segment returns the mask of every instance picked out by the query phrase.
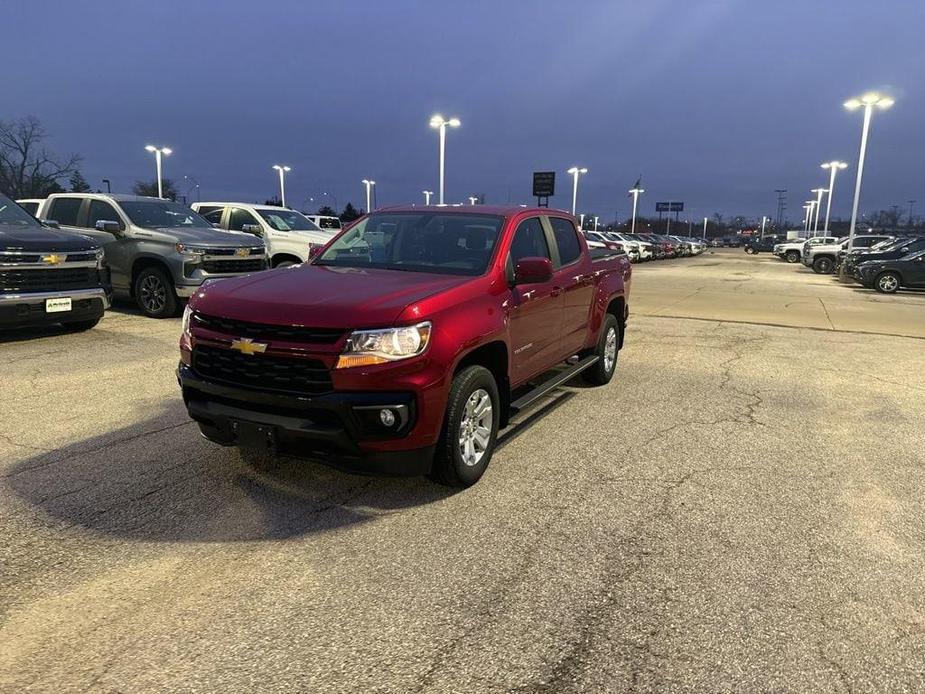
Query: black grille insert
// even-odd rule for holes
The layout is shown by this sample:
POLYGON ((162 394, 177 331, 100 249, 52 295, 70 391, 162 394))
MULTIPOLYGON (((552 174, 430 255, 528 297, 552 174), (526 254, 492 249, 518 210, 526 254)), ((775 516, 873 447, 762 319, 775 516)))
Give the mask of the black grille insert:
POLYGON ((214 317, 195 313, 192 318, 193 324, 217 332, 229 335, 233 337, 246 337, 259 340, 270 341, 276 340, 280 341, 299 342, 319 344, 333 344, 339 341, 345 330, 338 328, 320 328, 263 324, 214 317))
POLYGON ((313 395, 332 391, 333 387, 329 371, 320 360, 284 358, 262 354, 246 355, 237 351, 199 345, 193 351, 193 370, 204 378, 231 384, 290 393, 313 395))
POLYGON ((11 269, 0 269, 0 290, 11 291, 55 291, 73 289, 93 288, 99 286, 99 277, 96 268, 63 268, 11 269))
POLYGON ((255 258, 254 259, 228 260, 207 260, 202 263, 203 270, 208 273, 239 273, 260 271, 266 269, 266 263, 265 259, 255 258))

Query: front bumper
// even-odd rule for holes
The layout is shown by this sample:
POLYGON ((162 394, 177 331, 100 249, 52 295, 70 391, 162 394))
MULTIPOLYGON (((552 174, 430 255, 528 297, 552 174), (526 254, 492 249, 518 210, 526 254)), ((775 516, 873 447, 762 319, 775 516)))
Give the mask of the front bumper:
POLYGON ((0 294, 0 327, 7 328, 29 327, 99 319, 110 306, 112 296, 104 287, 97 288, 8 294, 0 294), (45 309, 47 299, 71 298, 73 308, 69 311, 48 313, 45 309))
POLYGON ((228 446, 252 446, 254 428, 264 433, 256 443, 274 453, 315 458, 338 467, 361 472, 397 475, 421 475, 430 471, 435 446, 416 447, 405 450, 374 450, 375 443, 385 441, 400 441, 413 430, 418 418, 418 404, 415 395, 409 392, 334 392, 311 396, 301 396, 263 391, 205 380, 182 362, 178 367, 178 378, 189 415, 198 423, 204 436, 217 443, 228 446), (382 425, 378 413, 384 409, 392 410, 397 423, 390 429, 382 425))

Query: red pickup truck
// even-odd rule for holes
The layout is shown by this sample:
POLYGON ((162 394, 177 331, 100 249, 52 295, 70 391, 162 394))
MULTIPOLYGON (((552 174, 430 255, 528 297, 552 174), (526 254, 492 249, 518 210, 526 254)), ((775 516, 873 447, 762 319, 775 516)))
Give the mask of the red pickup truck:
POLYGON ((480 479, 490 461, 498 433, 513 415, 580 373, 593 384, 605 385, 613 375, 627 320, 631 266, 627 256, 603 249, 589 251, 570 214, 543 208, 471 207, 412 207, 373 212, 337 236, 307 264, 207 283, 190 300, 183 317, 178 376, 187 410, 209 440, 266 456, 278 453, 315 457, 363 471, 397 474, 428 474, 449 485, 468 486, 480 479))

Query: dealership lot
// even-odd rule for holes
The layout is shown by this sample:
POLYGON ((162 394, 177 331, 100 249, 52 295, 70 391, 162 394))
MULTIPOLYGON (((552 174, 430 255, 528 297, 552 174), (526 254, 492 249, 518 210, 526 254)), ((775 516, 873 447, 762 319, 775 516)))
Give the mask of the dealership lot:
POLYGON ((0 421, 0 503, 1 689, 451 691, 462 687, 487 691, 717 690, 920 689, 925 686, 925 464, 923 460, 925 292, 882 296, 776 260, 729 249, 667 263, 635 266, 627 342, 613 383, 601 389, 570 387, 508 432, 483 481, 458 494, 420 479, 366 478, 291 459, 261 474, 243 465, 236 452, 202 441, 179 400, 175 377, 179 320, 152 321, 119 306, 94 330, 82 334, 34 333, 0 343, 4 415, 0 421))

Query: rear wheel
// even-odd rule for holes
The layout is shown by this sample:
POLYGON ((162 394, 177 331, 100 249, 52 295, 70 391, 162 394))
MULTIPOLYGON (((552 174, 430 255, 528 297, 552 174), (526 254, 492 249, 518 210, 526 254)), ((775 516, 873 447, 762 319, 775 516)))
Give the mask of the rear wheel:
POLYGON ((825 256, 814 259, 812 266, 813 270, 818 274, 829 274, 833 271, 835 263, 833 259, 826 256, 825 256))
POLYGON ((606 385, 611 379, 614 373, 618 356, 619 338, 619 326, 615 316, 608 313, 601 328, 598 344, 593 354, 598 356, 598 363, 581 373, 585 381, 593 385, 606 385))
POLYGON ((796 250, 790 250, 785 254, 785 258, 787 262, 792 264, 800 262, 801 258, 800 252, 796 250))
POLYGON ((468 366, 454 376, 449 396, 441 436, 436 449, 431 477, 444 484, 459 487, 468 487, 478 481, 487 468, 494 450, 500 419, 500 401, 497 384, 492 373, 482 366, 468 366))
POLYGON ((874 282, 874 287, 878 292, 890 294, 897 292, 901 285, 900 277, 896 273, 890 272, 885 272, 879 275, 878 275, 874 282))
POLYGON ((166 272, 158 267, 150 267, 142 270, 138 275, 135 282, 135 297, 138 306, 146 316, 154 318, 164 318, 176 316, 178 311, 179 302, 173 288, 173 284, 166 272))

